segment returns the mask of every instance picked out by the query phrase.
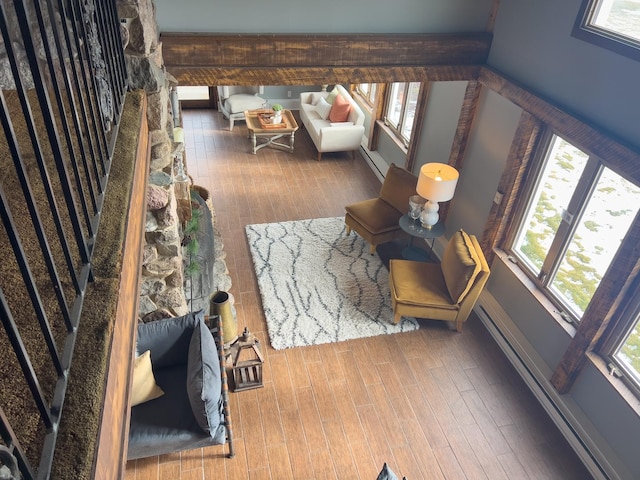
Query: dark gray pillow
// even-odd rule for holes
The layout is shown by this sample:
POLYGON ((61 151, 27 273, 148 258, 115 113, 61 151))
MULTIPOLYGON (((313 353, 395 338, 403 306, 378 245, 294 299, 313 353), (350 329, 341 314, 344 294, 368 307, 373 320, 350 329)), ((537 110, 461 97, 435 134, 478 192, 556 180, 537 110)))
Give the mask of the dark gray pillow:
MULTIPOLYGON (((386 462, 385 462, 383 467, 378 476, 377 475, 377 480, 399 480, 397 476, 388 466, 386 462)), ((403 480, 407 480, 405 479, 403 478, 403 480)))
POLYGON ((193 414, 201 428, 213 438, 221 421, 220 409, 221 389, 221 380, 220 365, 215 342, 212 334, 202 319, 195 326, 190 342, 187 367, 187 390, 193 414))
POLYGON ((140 355, 147 350, 151 350, 151 359, 154 370, 186 364, 189 346, 193 331, 197 323, 204 320, 204 312, 200 310, 181 317, 173 317, 137 325, 137 337, 136 354, 140 355))

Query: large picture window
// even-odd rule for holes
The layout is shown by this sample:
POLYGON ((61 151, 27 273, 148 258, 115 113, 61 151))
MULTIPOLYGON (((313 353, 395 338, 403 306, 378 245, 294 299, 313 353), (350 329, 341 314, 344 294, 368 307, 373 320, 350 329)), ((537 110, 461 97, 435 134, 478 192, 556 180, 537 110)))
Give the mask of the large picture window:
POLYGON ((550 133, 542 144, 538 170, 530 189, 529 201, 522 212, 511 246, 511 253, 517 257, 521 266, 547 295, 561 310, 564 318, 575 323, 579 322, 599 284, 638 212, 640 205, 640 188, 605 166, 597 157, 589 155, 557 135, 550 133))
POLYGON ((387 126, 391 128, 402 141, 406 147, 410 143, 420 87, 420 82, 400 82, 390 84, 390 93, 386 107, 385 122, 387 126))
POLYGON ((640 59, 640 2, 633 0, 583 0, 573 31, 575 37, 585 40, 634 59, 640 59))

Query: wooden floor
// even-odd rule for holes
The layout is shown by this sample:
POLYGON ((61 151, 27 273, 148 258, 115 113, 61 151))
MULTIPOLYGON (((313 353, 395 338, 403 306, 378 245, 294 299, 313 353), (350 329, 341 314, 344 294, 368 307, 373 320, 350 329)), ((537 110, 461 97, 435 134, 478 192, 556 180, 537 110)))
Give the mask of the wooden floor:
POLYGON ((420 331, 282 351, 271 350, 244 230, 246 224, 335 216, 342 216, 346 204, 377 195, 381 185, 362 158, 345 153, 327 154, 320 163, 306 131, 298 131, 294 154, 267 148, 250 155, 246 126, 240 121, 231 133, 217 110, 184 111, 188 169, 195 183, 210 189, 232 280, 239 327, 247 326, 261 339, 265 358, 265 388, 230 394, 236 457, 227 460, 225 447, 213 447, 128 462, 126 480, 259 479, 375 479, 384 462, 407 480, 430 479, 587 479, 591 477, 502 354, 477 317, 472 316, 461 334, 450 330, 441 322, 421 321, 420 331))

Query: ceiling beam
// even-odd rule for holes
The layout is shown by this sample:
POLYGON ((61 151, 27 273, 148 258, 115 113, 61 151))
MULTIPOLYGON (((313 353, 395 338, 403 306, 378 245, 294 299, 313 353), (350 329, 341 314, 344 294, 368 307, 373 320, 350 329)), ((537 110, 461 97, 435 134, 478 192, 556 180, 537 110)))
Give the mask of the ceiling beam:
POLYGON ((412 81, 465 80, 477 76, 479 66, 486 62, 492 38, 489 32, 462 34, 335 34, 308 34, 270 35, 167 33, 161 35, 164 62, 167 69, 182 85, 218 85, 223 84, 246 85, 311 85, 339 83, 381 83, 397 81, 412 81))

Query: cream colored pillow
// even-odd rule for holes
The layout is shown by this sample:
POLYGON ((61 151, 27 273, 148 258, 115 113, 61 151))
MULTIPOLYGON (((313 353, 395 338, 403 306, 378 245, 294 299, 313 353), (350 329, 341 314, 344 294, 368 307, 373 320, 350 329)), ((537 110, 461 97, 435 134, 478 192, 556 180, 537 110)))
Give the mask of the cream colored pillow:
POLYGON ((161 388, 157 386, 152 369, 151 359, 149 349, 135 359, 133 375, 131 406, 134 406, 157 398, 165 394, 161 388))
POLYGON ((321 98, 318 102, 316 106, 316 110, 317 112, 323 120, 327 120, 329 116, 331 108, 331 105, 326 102, 324 98, 321 98))
POLYGON ((310 96, 311 101, 311 105, 316 106, 320 99, 323 98, 324 98, 322 93, 320 92, 312 92, 310 96))

